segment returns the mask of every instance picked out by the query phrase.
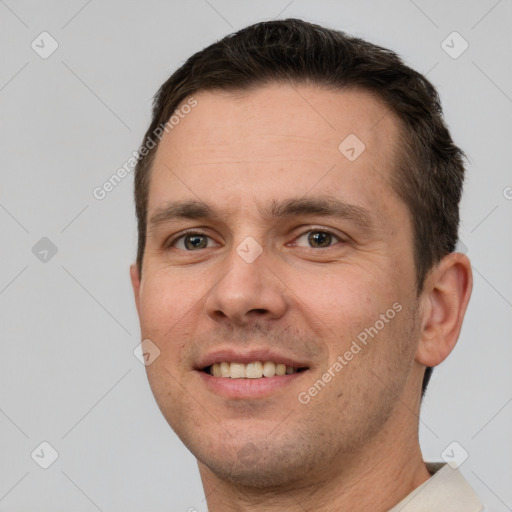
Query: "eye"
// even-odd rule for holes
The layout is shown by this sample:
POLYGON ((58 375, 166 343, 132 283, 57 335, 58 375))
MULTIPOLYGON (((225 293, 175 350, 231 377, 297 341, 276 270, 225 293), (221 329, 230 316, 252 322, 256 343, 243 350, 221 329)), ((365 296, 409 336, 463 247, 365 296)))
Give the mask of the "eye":
POLYGON ((304 245, 298 241, 305 241, 310 247, 315 248, 325 248, 333 245, 332 241, 342 242, 342 239, 330 232, 322 230, 310 230, 297 237, 293 245, 304 246, 304 245))
POLYGON ((213 240, 205 234, 198 232, 188 232, 176 238, 170 243, 169 243, 168 247, 175 247, 181 250, 192 251, 196 249, 204 249, 212 246, 207 243, 213 240))

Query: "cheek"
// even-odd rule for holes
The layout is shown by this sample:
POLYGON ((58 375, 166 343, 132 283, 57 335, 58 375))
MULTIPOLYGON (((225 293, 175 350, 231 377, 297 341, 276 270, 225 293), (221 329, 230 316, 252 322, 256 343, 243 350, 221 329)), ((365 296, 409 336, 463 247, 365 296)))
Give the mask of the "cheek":
POLYGON ((186 327, 186 320, 191 307, 189 302, 190 296, 182 288, 160 272, 159 275, 146 275, 146 280, 141 290, 140 313, 141 335, 143 339, 149 339, 158 347, 159 355, 146 369, 148 381, 156 400, 165 418, 169 421, 177 415, 180 416, 182 396, 183 392, 179 383, 183 380, 183 348, 184 342, 187 338, 186 327))
POLYGON ((351 383, 348 388, 360 386, 359 394, 366 394, 366 384, 378 385, 371 370, 388 375, 401 344, 405 342, 403 330, 407 327, 403 299, 398 283, 399 279, 392 280, 383 272, 347 265, 338 267, 337 271, 325 272, 303 273, 297 283, 296 294, 304 301, 303 313, 315 319, 319 329, 317 341, 323 344, 329 368, 341 356, 343 360, 343 375, 335 379, 336 383, 330 389, 337 394, 345 388, 347 380, 351 383))
POLYGON ((153 371, 153 366, 157 367, 163 365, 175 374, 182 360, 184 343, 190 336, 190 322, 194 312, 194 307, 198 307, 202 294, 184 280, 172 279, 162 273, 152 276, 147 276, 140 293, 140 315, 141 335, 142 339, 149 339, 160 349, 160 355, 153 365, 147 367, 148 375, 153 371))
POLYGON ((381 278, 385 273, 371 267, 367 269, 353 265, 340 265, 334 269, 324 270, 320 268, 314 272, 302 272, 288 278, 293 284, 293 290, 297 296, 314 315, 321 319, 326 328, 346 338, 347 334, 367 327, 379 319, 379 315, 386 312, 400 297, 400 291, 391 280, 381 278))
POLYGON ((197 283, 191 284, 190 279, 181 278, 166 271, 160 271, 146 275, 141 287, 140 300, 140 308, 141 324, 144 332, 165 332, 180 322, 199 301, 203 293, 197 283))

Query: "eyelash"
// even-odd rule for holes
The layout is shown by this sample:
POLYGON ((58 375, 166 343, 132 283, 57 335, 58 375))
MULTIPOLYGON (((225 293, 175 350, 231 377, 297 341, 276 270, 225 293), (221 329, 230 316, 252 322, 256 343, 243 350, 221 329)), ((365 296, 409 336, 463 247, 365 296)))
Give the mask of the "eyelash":
MULTIPOLYGON (((187 236, 196 235, 204 236, 213 239, 201 231, 194 230, 190 230, 184 232, 180 235, 170 241, 165 247, 169 249, 175 246, 176 242, 187 237, 187 236)), ((338 243, 347 241, 341 237, 331 231, 324 229, 320 229, 310 229, 303 232, 297 236, 294 240, 298 239, 309 233, 319 233, 328 234, 338 240, 338 243)), ((317 248, 313 247, 307 247, 310 249, 327 249, 334 246, 336 244, 332 244, 326 247, 317 248)), ((196 252, 185 249, 179 249, 189 252, 196 252)))

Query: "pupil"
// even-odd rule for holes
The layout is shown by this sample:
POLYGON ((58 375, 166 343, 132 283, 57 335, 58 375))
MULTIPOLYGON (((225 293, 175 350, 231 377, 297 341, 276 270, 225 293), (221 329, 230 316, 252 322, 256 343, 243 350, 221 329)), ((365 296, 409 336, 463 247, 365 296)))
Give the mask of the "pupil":
POLYGON ((313 245, 320 246, 322 247, 329 246, 331 241, 331 236, 329 233, 319 232, 314 232, 309 235, 309 242, 313 245))
POLYGON ((206 247, 206 238, 200 235, 190 235, 185 238, 185 245, 187 249, 202 248, 206 247))

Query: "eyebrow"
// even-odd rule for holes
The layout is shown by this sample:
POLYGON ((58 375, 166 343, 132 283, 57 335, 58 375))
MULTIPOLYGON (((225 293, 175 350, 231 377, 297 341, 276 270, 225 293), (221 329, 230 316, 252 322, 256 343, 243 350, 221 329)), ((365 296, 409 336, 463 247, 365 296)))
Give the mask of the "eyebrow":
MULTIPOLYGON (((337 217, 351 220, 365 228, 373 228, 373 223, 369 211, 360 206, 347 203, 331 196, 320 196, 322 197, 292 198, 279 202, 274 200, 264 209, 260 209, 265 217, 273 219, 285 218, 309 215, 310 216, 337 217)), ((157 209, 149 221, 149 228, 154 229, 165 223, 178 219, 201 220, 220 220, 221 216, 213 207, 199 200, 183 200, 169 203, 157 209)))

